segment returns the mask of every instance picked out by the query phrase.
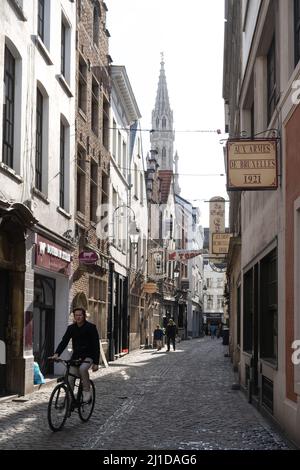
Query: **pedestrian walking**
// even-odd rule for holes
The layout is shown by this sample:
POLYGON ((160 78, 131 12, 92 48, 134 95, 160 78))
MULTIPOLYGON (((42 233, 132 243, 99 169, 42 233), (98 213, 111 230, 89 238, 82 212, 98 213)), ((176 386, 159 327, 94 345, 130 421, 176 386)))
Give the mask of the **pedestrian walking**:
POLYGON ((212 324, 210 326, 210 331, 211 339, 215 339, 216 332, 217 328, 216 325, 212 324))
POLYGON ((175 323, 171 318, 168 323, 166 328, 167 346, 167 351, 170 351, 170 342, 172 342, 174 352, 175 350, 175 339, 177 331, 177 327, 175 323))
POLYGON ((158 351, 160 351, 162 347, 163 341, 164 332, 163 331, 160 327, 159 323, 153 333, 153 338, 156 344, 157 350, 158 351))

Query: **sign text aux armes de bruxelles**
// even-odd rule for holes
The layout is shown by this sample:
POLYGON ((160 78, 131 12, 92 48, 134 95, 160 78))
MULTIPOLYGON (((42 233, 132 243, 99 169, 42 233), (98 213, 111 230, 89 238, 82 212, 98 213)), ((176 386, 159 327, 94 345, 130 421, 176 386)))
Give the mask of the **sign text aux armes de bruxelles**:
POLYGON ((272 190, 277 189, 278 185, 277 150, 277 139, 268 139, 252 140, 243 139, 239 140, 229 140, 227 143, 227 191, 238 190, 272 190))

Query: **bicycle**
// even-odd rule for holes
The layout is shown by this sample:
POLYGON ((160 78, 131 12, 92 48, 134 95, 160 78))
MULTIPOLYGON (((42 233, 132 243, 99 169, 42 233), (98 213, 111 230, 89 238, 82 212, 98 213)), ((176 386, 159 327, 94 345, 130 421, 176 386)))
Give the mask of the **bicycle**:
POLYGON ((49 426, 53 432, 61 430, 67 419, 76 408, 77 410, 81 421, 86 422, 89 420, 93 412, 95 404, 95 387, 93 382, 90 378, 90 385, 91 397, 89 402, 84 402, 83 399, 81 378, 69 372, 71 366, 77 367, 88 361, 76 360, 64 360, 57 357, 56 362, 62 362, 66 367, 65 375, 57 379, 58 384, 53 390, 49 399, 47 415, 49 426), (69 382, 69 377, 75 378, 74 386, 74 390, 72 388, 69 382), (75 388, 77 388, 77 392, 76 397, 74 392, 75 388))

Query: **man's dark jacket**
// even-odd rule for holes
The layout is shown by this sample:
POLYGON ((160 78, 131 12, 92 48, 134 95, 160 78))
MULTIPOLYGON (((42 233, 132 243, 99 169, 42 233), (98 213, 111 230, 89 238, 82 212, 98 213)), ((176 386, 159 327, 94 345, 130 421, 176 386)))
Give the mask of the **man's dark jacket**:
POLYGON ((73 350, 72 359, 84 359, 88 357, 92 359, 94 364, 98 365, 99 363, 100 350, 99 345, 99 337, 97 329, 95 325, 87 321, 80 327, 75 323, 69 325, 62 339, 55 352, 59 355, 63 352, 66 347, 72 338, 72 348, 73 350))
POLYGON ((175 323, 171 325, 169 324, 167 325, 166 330, 166 336, 170 338, 175 338, 177 330, 177 327, 175 323))

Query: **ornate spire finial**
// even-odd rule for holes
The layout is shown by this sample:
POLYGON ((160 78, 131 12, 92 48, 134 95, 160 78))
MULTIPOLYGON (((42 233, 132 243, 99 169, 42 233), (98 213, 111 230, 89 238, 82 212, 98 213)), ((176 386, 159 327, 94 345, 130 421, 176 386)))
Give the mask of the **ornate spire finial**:
POLYGON ((163 52, 159 53, 161 54, 161 64, 164 64, 164 53, 163 52))

